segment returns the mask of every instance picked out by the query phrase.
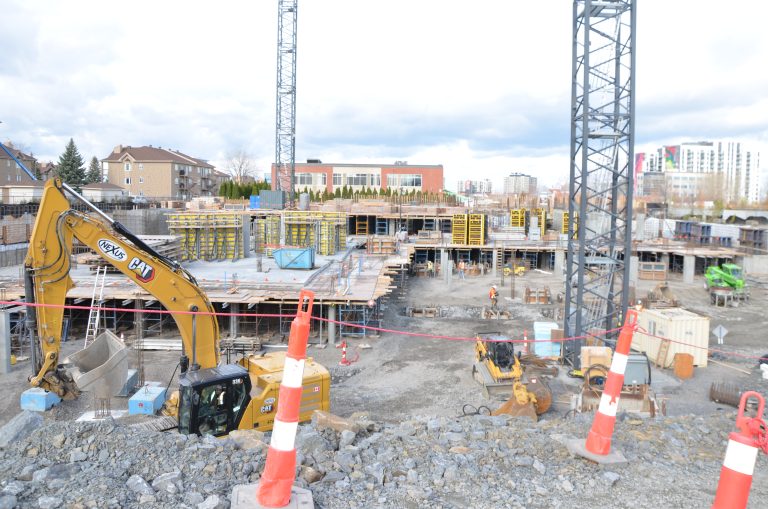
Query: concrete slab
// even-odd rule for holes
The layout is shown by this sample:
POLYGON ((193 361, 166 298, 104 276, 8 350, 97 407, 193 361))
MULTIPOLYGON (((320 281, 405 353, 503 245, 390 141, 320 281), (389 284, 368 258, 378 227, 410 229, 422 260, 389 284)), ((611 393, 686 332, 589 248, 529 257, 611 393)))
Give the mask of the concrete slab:
POLYGON ((621 452, 614 449, 610 451, 608 455, 601 455, 595 454, 587 450, 585 446, 586 440, 581 439, 566 440, 566 446, 569 452, 573 455, 580 456, 602 465, 620 465, 625 464, 628 462, 621 452))
MULTIPOLYGON (((105 419, 103 418, 96 418, 95 411, 89 411, 84 413, 75 420, 78 422, 83 422, 100 421, 105 419)), ((127 415, 129 411, 122 409, 118 410, 111 410, 110 415, 111 418, 115 419, 123 417, 127 415)))
MULTIPOLYGON (((258 503, 256 499, 256 494, 258 483, 255 484, 239 485, 234 486, 231 498, 231 509, 266 509, 266 507, 258 503)), ((282 509, 312 509, 315 507, 311 491, 309 490, 293 486, 291 490, 291 497, 289 503, 282 509)))

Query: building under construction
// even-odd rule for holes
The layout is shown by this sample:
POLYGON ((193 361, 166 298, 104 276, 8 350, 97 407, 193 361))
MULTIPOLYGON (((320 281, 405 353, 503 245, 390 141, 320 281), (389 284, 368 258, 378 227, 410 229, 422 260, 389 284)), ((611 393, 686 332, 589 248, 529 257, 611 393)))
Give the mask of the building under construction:
MULTIPOLYGON (((511 266, 564 274, 567 249, 568 211, 537 209, 489 209, 473 211, 444 204, 405 204, 382 200, 333 200, 304 211, 267 209, 158 211, 163 217, 162 235, 143 236, 144 240, 160 253, 183 262, 215 305, 223 339, 236 348, 251 348, 286 337, 300 288, 315 291, 314 315, 326 319, 313 321, 312 342, 334 342, 342 337, 364 337, 376 332, 359 326, 380 327, 384 308, 393 303, 393 294, 406 285, 408 277, 425 275, 429 264, 437 277, 451 278, 457 263, 465 262, 468 275, 489 274, 503 279, 511 266)), ((68 335, 78 339, 92 326, 118 331, 142 341, 145 348, 181 348, 172 318, 163 313, 155 299, 86 248, 74 251, 71 275, 77 286, 68 293, 68 335)), ((729 261, 745 264, 751 256, 739 247, 739 238, 754 238, 755 227, 718 226, 716 243, 692 234, 682 238, 681 231, 691 231, 689 222, 638 218, 635 222, 636 238, 631 255, 634 278, 665 279, 668 273, 679 273, 690 282, 711 264, 729 261)), ((0 269, 0 290, 3 302, 24 298, 22 256, 5 257, 6 267, 0 269)), ((16 240, 5 245, 23 254, 30 227, 26 224, 3 226, 3 239, 16 240)), ((10 306, 7 311, 12 334, 21 337, 23 309, 10 306)), ((694 232, 710 231, 697 226, 694 232)), ((573 224, 578 235, 578 217, 573 224)), ((551 289, 555 295, 564 289, 551 289)))

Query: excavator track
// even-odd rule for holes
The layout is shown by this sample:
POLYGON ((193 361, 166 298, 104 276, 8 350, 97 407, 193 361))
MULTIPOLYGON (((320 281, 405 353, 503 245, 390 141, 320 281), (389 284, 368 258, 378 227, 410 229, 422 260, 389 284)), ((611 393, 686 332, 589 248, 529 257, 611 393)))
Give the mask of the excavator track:
POLYGON ((159 416, 149 420, 129 425, 130 428, 145 431, 168 431, 177 429, 178 425, 178 422, 175 417, 167 416, 159 416))

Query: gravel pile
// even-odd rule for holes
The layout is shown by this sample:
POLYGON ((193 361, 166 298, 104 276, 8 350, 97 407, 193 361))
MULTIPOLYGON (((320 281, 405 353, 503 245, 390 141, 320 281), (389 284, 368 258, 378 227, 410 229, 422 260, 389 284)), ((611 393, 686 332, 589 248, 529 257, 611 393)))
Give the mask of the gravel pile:
MULTIPOLYGON (((318 421, 299 427, 299 484, 312 490, 316 506, 326 508, 514 508, 601 507, 654 508, 698 508, 712 505, 728 435, 735 421, 735 411, 705 418, 692 416, 646 420, 622 415, 613 443, 631 462, 623 467, 604 468, 569 455, 562 441, 586 436, 592 417, 532 423, 526 419, 480 416, 457 418, 422 417, 395 425, 373 423, 360 416, 350 420, 318 421)), ((81 508, 139 507, 216 509, 228 507, 233 485, 256 482, 265 462, 267 437, 258 432, 238 432, 226 439, 142 431, 110 421, 99 423, 57 422, 45 425, 0 449, 0 507, 81 508)), ((759 456, 749 507, 758 508, 768 499, 768 459, 759 456)))

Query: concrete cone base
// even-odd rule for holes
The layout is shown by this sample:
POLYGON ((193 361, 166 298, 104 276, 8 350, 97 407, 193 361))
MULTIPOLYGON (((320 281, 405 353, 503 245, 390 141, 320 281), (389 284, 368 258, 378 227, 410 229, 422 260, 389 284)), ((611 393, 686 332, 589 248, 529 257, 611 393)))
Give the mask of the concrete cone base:
POLYGON ((606 455, 595 454, 587 450, 585 444, 587 440, 581 439, 566 440, 566 447, 571 454, 583 457, 602 465, 620 465, 628 462, 621 452, 613 450, 606 455))
MULTIPOLYGON (((263 506, 258 503, 256 495, 257 491, 258 483, 255 484, 241 485, 234 486, 231 498, 231 509, 267 509, 267 506, 263 506)), ((282 509, 314 509, 314 504, 312 494, 310 490, 305 489, 293 486, 291 490, 291 497, 289 503, 282 509)))

